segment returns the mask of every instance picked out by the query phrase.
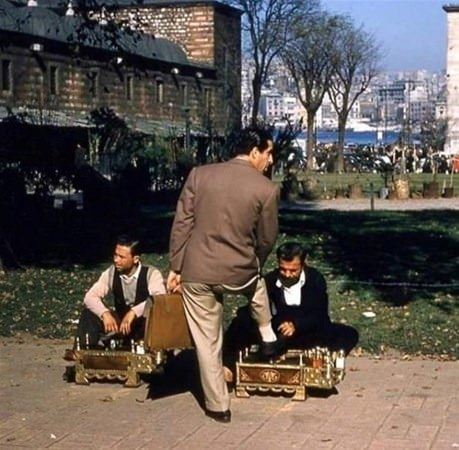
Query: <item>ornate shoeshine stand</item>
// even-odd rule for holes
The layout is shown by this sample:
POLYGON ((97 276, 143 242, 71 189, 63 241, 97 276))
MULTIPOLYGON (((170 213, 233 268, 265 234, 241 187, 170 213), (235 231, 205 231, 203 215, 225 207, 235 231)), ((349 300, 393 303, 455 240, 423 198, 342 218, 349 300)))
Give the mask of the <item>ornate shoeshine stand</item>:
POLYGON ((133 350, 129 351, 121 348, 116 340, 112 340, 108 349, 76 349, 75 354, 76 359, 75 366, 75 384, 89 385, 91 381, 100 381, 104 380, 124 382, 124 387, 138 387, 140 384, 140 374, 149 374, 154 372, 159 366, 165 362, 165 353, 161 351, 157 351, 152 353, 146 353, 143 342, 136 343, 132 343, 133 350))
POLYGON ((147 319, 144 336, 144 340, 137 342, 131 341, 130 348, 126 348, 122 340, 114 336, 105 340, 105 347, 98 349, 90 349, 87 342, 81 343, 77 341, 74 353, 75 357, 75 384, 89 385, 91 381, 101 381, 106 380, 124 382, 124 387, 136 387, 140 385, 140 374, 149 374, 159 369, 166 361, 166 356, 169 351, 192 348, 193 344, 185 318, 181 296, 176 294, 154 296, 154 301, 149 304, 146 315, 147 319))
POLYGON ((240 353, 239 360, 236 364, 236 397, 250 398, 250 393, 263 392, 294 394, 292 400, 305 400, 307 396, 307 388, 331 389, 343 379, 345 374, 345 359, 344 352, 331 352, 326 348, 317 348, 307 350, 289 350, 283 355, 275 360, 267 362, 258 362, 256 349, 248 349, 240 353))

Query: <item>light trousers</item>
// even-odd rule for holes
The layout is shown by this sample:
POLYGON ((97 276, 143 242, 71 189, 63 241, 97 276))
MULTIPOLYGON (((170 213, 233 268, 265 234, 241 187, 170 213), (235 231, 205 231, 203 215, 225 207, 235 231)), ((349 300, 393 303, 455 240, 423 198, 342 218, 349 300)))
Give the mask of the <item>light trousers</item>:
POLYGON ((205 405, 208 410, 215 411, 227 411, 230 407, 230 398, 224 376, 222 358, 223 332, 223 294, 229 292, 243 295, 248 298, 252 316, 259 325, 270 324, 271 315, 265 283, 262 278, 257 277, 252 283, 240 289, 236 286, 212 285, 182 281, 184 306, 186 317, 195 346, 199 365, 200 378, 204 394, 205 405))

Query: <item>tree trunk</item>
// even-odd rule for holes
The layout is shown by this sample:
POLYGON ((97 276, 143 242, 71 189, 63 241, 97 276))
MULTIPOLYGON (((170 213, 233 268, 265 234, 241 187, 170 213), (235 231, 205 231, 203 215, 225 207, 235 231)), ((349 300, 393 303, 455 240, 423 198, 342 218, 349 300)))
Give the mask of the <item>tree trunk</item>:
POLYGON ((315 145, 314 138, 314 127, 315 115, 308 112, 307 119, 307 132, 306 155, 306 173, 310 173, 312 171, 313 167, 314 143, 315 145))
POLYGON ((19 261, 16 256, 14 251, 10 243, 0 228, 0 272, 4 272, 7 269, 23 269, 19 261))
POLYGON ((253 100, 252 109, 251 122, 252 126, 256 126, 258 122, 259 105, 260 101, 261 93, 261 82, 259 78, 260 77, 254 76, 254 79, 252 80, 253 100))
POLYGON ((346 120, 338 119, 338 132, 337 159, 335 167, 335 173, 344 173, 344 150, 345 130, 346 120))

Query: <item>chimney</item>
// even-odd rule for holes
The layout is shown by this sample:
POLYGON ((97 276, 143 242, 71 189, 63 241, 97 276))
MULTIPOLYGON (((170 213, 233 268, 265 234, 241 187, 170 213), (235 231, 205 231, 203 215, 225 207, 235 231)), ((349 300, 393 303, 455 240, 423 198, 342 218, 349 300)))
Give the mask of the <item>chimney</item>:
POLYGON ((74 16, 75 13, 73 8, 72 1, 70 0, 68 4, 67 9, 65 15, 68 16, 74 16))

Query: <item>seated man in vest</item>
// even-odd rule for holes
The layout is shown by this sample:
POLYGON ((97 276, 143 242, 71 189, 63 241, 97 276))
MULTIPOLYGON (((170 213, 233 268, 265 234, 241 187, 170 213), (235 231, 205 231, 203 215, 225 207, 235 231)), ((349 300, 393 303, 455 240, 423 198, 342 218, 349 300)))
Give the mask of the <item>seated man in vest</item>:
POLYGON ((136 341, 143 339, 145 328, 145 320, 144 313, 146 301, 154 295, 166 293, 164 279, 159 270, 154 267, 141 265, 139 241, 123 234, 117 240, 113 257, 113 264, 101 274, 99 279, 87 292, 84 298, 84 308, 80 317, 77 332, 77 336, 81 348, 98 348, 102 343, 103 337, 114 335, 121 337, 125 345, 129 345, 131 338, 136 341), (106 300, 111 292, 113 299, 113 308, 109 308, 106 300))
MULTIPOLYGON (((350 326, 331 322, 328 310, 328 296, 326 282, 322 274, 317 270, 306 264, 306 251, 299 243, 289 242, 278 247, 276 254, 279 267, 265 276, 266 285, 272 313, 272 324, 284 349, 304 349, 313 348, 317 346, 326 347, 331 351, 345 350, 346 356, 357 343, 359 336, 357 330, 350 326)), ((224 345, 224 364, 229 370, 225 370, 227 381, 231 381, 231 373, 240 350, 257 342, 256 331, 249 313, 243 307, 238 310, 236 318, 232 322, 225 334, 224 345)))

